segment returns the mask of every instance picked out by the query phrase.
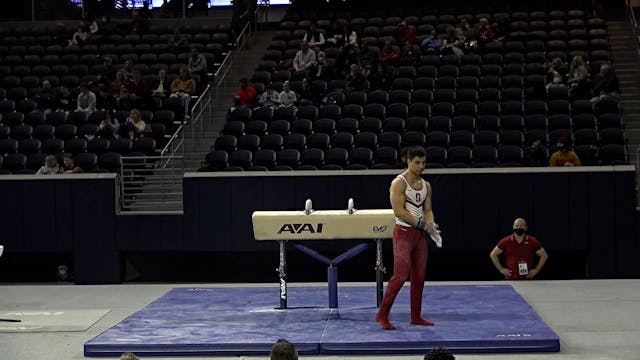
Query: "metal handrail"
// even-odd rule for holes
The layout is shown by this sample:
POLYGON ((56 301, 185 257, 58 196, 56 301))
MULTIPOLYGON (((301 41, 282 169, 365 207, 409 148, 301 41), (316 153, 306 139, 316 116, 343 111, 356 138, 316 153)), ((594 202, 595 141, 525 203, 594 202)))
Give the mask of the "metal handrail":
POLYGON ((184 139, 178 140, 180 135, 182 135, 183 129, 183 125, 180 125, 163 148, 160 153, 161 156, 170 155, 175 155, 175 152, 181 150, 184 143, 184 139), (172 149, 171 153, 169 153, 169 149, 172 149))
POLYGON ((190 140, 195 149, 196 127, 198 127, 198 133, 202 134, 203 130, 203 126, 204 122, 203 117, 208 116, 210 117, 211 91, 211 85, 207 85, 207 86, 203 92, 199 97, 196 102, 191 108, 191 123, 190 140))
POLYGON ((248 39, 250 38, 251 34, 251 26, 250 22, 247 22, 247 23, 236 39, 236 48, 240 50, 245 49, 248 43, 248 39))
POLYGON ((137 209, 151 207, 158 209, 159 204, 165 204, 172 209, 181 204, 182 182, 184 171, 184 156, 174 155, 161 155, 159 156, 124 156, 122 160, 119 171, 118 191, 120 195, 118 201, 120 211, 132 211, 134 205, 137 209), (148 184, 148 179, 153 179, 153 189, 144 190, 148 184))
MULTIPOLYGON (((630 0, 625 0, 625 8, 626 16, 630 24, 634 40, 633 43, 636 55, 635 58, 636 68, 640 73, 640 39, 638 36, 638 24, 634 10, 630 0)), ((640 176, 640 147, 636 149, 635 157, 636 173, 636 209, 640 210, 640 182, 639 184, 640 176)))
POLYGON ((640 70, 640 40, 638 37, 638 26, 637 21, 633 7, 630 2, 630 0, 625 1, 625 6, 626 14, 631 26, 634 40, 633 42, 636 55, 635 60, 637 69, 640 70))
POLYGON ((223 83, 226 81, 228 73, 230 72, 233 62, 234 51, 230 51, 225 57, 217 70, 214 75, 214 83, 215 89, 214 104, 220 104, 220 91, 223 83))

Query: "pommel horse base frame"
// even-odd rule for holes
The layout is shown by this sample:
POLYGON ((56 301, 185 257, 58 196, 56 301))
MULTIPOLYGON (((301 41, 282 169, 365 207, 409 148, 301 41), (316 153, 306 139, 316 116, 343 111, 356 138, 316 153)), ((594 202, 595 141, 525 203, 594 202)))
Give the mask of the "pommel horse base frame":
POLYGON ((288 296, 287 285, 286 241, 295 241, 294 247, 302 252, 327 265, 329 308, 338 308, 337 283, 338 275, 337 266, 342 262, 355 256, 368 248, 367 243, 362 243, 346 251, 333 259, 329 259, 310 248, 297 242, 303 240, 324 240, 357 239, 368 240, 373 239, 376 243, 376 293, 377 307, 381 303, 384 290, 383 286, 385 269, 382 256, 382 240, 386 238, 392 238, 395 217, 391 209, 375 210, 355 210, 353 200, 349 198, 347 210, 336 210, 316 211, 312 210, 312 203, 309 198, 305 204, 305 211, 257 211, 252 214, 254 236, 255 240, 277 240, 279 244, 279 266, 276 270, 279 278, 280 292, 280 309, 286 309, 288 296))

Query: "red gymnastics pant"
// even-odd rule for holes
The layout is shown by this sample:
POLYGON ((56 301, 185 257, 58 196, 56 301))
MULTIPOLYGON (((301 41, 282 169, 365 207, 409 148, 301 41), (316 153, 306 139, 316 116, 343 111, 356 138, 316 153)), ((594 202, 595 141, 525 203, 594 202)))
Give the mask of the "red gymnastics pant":
POLYGON ((393 236, 394 272, 388 284, 377 316, 386 320, 395 299, 398 293, 406 280, 410 277, 411 281, 410 293, 411 315, 412 322, 421 318, 421 309, 427 259, 427 243, 423 230, 413 227, 408 227, 395 224, 393 236))

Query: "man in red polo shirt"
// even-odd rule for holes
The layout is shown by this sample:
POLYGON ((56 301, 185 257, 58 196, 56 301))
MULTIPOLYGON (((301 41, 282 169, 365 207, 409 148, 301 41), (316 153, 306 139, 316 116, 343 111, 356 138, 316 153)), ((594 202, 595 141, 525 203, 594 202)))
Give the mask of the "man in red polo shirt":
POLYGON ((248 83, 248 81, 245 77, 240 80, 240 88, 236 94, 240 99, 240 104, 243 106, 254 106, 256 99, 256 89, 248 83))
POLYGON ((490 254, 491 260, 499 272, 504 275, 506 280, 521 280, 534 278, 540 271, 548 259, 548 255, 538 240, 534 237, 526 234, 527 226, 526 222, 523 218, 518 218, 514 221, 513 228, 513 234, 503 238, 499 242, 490 254), (504 253, 506 267, 502 267, 499 256, 504 253), (540 258, 534 268, 534 254, 540 258))

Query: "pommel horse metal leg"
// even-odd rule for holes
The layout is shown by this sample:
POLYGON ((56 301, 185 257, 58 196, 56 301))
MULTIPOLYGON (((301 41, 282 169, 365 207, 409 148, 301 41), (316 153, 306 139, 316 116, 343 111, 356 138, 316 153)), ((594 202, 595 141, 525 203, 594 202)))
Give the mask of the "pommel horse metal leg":
POLYGON ((285 240, 279 240, 279 267, 275 270, 278 272, 280 289, 280 309, 287 309, 287 286, 286 263, 286 244, 285 240))
POLYGON ((376 265, 375 269, 376 273, 376 294, 377 306, 379 307, 382 301, 384 290, 383 284, 384 280, 384 274, 387 272, 383 264, 382 255, 382 239, 375 239, 376 243, 376 265))

